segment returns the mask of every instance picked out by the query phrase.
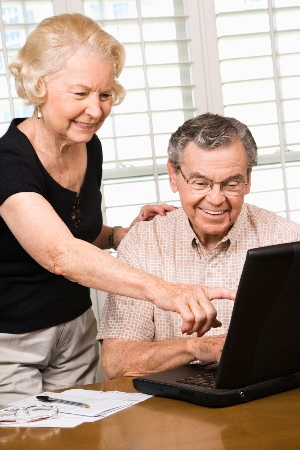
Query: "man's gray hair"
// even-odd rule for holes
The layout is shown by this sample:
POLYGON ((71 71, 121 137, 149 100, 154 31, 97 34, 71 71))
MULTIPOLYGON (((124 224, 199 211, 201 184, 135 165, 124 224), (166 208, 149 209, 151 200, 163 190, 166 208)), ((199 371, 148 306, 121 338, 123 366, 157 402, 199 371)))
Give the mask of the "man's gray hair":
POLYGON ((241 141, 247 154, 248 163, 247 164, 247 171, 251 172, 253 166, 257 165, 257 145, 250 131, 246 125, 234 118, 221 116, 217 114, 205 113, 188 120, 173 133, 169 141, 168 150, 168 157, 175 171, 178 171, 181 165, 185 147, 189 142, 193 142, 202 149, 212 149, 220 147, 226 147, 239 140, 241 141))

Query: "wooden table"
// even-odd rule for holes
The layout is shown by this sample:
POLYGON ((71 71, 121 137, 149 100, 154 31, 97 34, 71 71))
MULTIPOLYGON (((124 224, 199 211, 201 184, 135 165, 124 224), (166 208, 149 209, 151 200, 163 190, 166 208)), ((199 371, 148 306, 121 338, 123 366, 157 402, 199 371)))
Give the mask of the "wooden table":
MULTIPOLYGON (((4 450, 140 450, 222 450, 266 450, 272 449, 285 450, 289 449, 294 450, 300 449, 300 389, 272 396, 241 405, 215 409, 199 406, 186 402, 156 397, 147 400, 125 410, 93 423, 86 423, 74 428, 4 428, 0 427, 0 448, 4 450)), ((132 385, 132 378, 121 378, 112 381, 84 386, 88 389, 101 390, 117 390, 125 392, 136 392, 132 385)))

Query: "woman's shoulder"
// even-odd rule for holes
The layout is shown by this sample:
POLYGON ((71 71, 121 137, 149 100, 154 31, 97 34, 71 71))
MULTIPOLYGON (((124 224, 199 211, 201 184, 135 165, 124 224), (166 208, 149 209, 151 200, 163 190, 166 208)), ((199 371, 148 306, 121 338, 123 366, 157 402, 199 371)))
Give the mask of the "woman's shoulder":
POLYGON ((89 157, 90 162, 91 161, 92 165, 96 164, 98 167, 98 165, 102 165, 103 161, 102 146, 101 142, 99 138, 96 134, 94 134, 90 141, 86 144, 87 149, 89 157))
POLYGON ((27 119, 23 118, 21 119, 13 119, 4 135, 0 137, 0 149, 6 149, 10 147, 17 150, 18 149, 22 150, 26 145, 30 146, 32 147, 26 135, 19 130, 18 125, 27 119))
POLYGON ((97 153, 102 152, 102 145, 100 140, 96 133, 94 134, 89 142, 86 143, 88 150, 89 150, 97 153))
POLYGON ((0 140, 0 176, 1 180, 0 187, 0 203, 4 201, 11 195, 21 192, 36 192, 41 193, 44 188, 44 179, 39 167, 38 159, 34 150, 29 140, 16 126, 16 121, 14 121, 5 134, 0 140))

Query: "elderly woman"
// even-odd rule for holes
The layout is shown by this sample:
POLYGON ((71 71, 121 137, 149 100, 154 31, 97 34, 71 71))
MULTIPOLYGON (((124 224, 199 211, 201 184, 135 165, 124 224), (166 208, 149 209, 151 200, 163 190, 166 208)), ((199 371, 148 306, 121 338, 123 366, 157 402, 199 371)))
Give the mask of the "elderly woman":
MULTIPOLYGON (((96 134, 110 113, 113 105, 121 102, 126 92, 117 80, 123 66, 125 56, 123 47, 92 20, 80 14, 65 14, 44 20, 31 34, 10 68, 15 78, 17 94, 35 109, 32 117, 13 120, 7 132, 0 140, 0 402, 5 405, 22 397, 69 386, 93 382, 98 360, 96 337, 96 322, 91 307, 89 287, 152 302, 163 309, 177 311, 183 318, 182 332, 205 332, 212 326, 220 326, 210 299, 218 297, 234 297, 233 292, 224 289, 172 284, 132 268, 106 253, 102 250, 117 246, 128 229, 104 226, 102 222, 100 185, 102 173, 102 157, 101 144, 96 134)), ((149 220, 156 214, 165 214, 172 206, 145 206, 135 221, 149 220)))

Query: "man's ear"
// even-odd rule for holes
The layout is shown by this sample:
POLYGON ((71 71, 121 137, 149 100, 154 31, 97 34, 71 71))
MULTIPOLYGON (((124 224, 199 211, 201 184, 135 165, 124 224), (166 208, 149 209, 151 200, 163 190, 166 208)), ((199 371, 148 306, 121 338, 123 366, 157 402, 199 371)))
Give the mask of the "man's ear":
POLYGON ((167 163, 167 168, 169 176, 169 181, 171 189, 174 193, 178 191, 177 183, 177 179, 175 170, 174 170, 173 166, 169 160, 167 163))
POLYGON ((249 171, 247 175, 248 179, 248 184, 244 192, 244 195, 246 195, 250 192, 251 184, 251 170, 250 173, 249 171))

